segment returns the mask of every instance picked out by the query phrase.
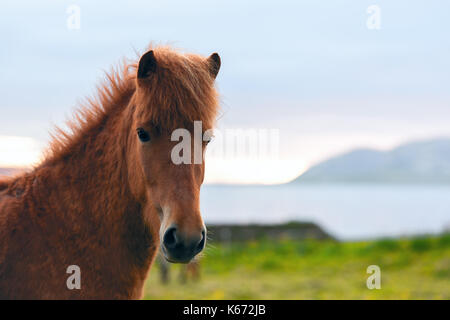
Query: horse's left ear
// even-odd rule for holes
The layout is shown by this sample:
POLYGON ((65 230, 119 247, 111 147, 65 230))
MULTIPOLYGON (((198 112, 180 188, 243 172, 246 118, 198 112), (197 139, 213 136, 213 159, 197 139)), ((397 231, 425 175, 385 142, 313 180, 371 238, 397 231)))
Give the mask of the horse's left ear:
POLYGON ((219 71, 221 65, 221 61, 220 57, 217 53, 213 53, 213 54, 209 56, 207 60, 208 60, 209 67, 211 74, 213 77, 215 79, 219 71))
POLYGON ((147 78, 150 74, 155 72, 156 71, 157 63, 153 50, 150 50, 141 57, 139 63, 138 67, 137 76, 138 79, 142 79, 147 78))

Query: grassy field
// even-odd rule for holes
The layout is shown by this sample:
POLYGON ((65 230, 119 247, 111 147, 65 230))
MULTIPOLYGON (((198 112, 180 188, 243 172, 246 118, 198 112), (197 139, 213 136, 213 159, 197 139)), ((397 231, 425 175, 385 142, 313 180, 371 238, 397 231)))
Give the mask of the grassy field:
POLYGON ((440 236, 393 240, 389 239, 384 240, 342 243, 330 241, 263 241, 243 244, 217 245, 209 246, 200 261, 201 267, 201 277, 198 281, 190 280, 181 284, 179 280, 180 265, 171 265, 171 278, 169 284, 162 284, 159 277, 159 265, 155 263, 146 286, 145 299, 450 299, 450 234, 440 236), (381 270, 381 289, 367 289, 366 280, 371 275, 365 272, 369 265, 378 265, 381 270))

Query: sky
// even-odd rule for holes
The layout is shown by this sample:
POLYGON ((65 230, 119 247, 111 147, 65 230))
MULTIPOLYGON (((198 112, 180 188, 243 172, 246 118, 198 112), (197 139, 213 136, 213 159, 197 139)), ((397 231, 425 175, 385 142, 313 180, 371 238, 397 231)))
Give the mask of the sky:
POLYGON ((360 147, 388 149, 409 141, 450 136, 450 44, 448 40, 450 1, 413 1, 409 0, 369 1, 334 0, 322 1, 108 1, 18 0, 0 4, 0 167, 19 167, 39 161, 41 152, 49 142, 49 133, 55 125, 62 126, 83 98, 95 94, 95 87, 104 77, 104 73, 124 57, 133 58, 151 43, 168 44, 185 51, 207 55, 218 51, 223 61, 217 81, 222 108, 217 130, 223 132, 241 130, 256 132, 271 130, 277 134, 276 156, 223 158, 212 151, 207 158, 206 183, 281 183, 291 180, 313 165, 335 155, 360 147), (79 11, 79 28, 73 28, 74 8, 79 11), (374 4, 378 15, 367 9, 374 4))

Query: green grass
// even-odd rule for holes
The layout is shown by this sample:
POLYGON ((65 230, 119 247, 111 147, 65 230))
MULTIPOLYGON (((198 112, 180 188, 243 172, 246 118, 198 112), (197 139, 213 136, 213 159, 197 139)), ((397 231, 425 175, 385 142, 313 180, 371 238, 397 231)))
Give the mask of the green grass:
POLYGON ((160 282, 158 264, 155 263, 145 288, 145 299, 450 299, 450 234, 440 236, 393 240, 389 239, 373 241, 339 243, 330 241, 323 242, 315 241, 265 241, 240 244, 236 243, 228 245, 210 245, 201 259, 201 277, 199 281, 191 280, 183 284, 178 280, 181 265, 171 265, 171 281, 165 285, 160 282), (378 265, 381 269, 381 289, 368 290, 365 282, 369 276, 365 271, 369 265, 378 265))

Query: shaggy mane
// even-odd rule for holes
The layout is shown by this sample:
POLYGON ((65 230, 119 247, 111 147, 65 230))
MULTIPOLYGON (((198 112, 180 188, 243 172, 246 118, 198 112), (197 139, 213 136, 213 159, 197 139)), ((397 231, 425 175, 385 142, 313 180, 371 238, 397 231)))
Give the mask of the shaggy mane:
POLYGON ((68 131, 56 126, 53 133, 51 133, 51 141, 48 149, 44 153, 44 162, 58 159, 66 156, 74 145, 87 136, 104 122, 108 114, 119 111, 125 106, 121 105, 131 98, 135 90, 135 75, 136 63, 126 63, 125 59, 117 69, 112 69, 109 73, 105 73, 106 80, 101 84, 97 86, 97 94, 92 98, 88 96, 74 112, 72 118, 66 121, 68 131))
POLYGON ((94 98, 87 98, 73 114, 73 119, 67 121, 68 131, 57 126, 52 134, 49 148, 44 154, 43 163, 60 159, 70 154, 74 146, 85 139, 91 137, 104 123, 109 115, 123 111, 130 103, 141 107, 138 112, 141 117, 145 117, 149 123, 160 125, 162 129, 171 130, 182 127, 192 126, 194 121, 202 121, 205 128, 212 127, 217 116, 218 108, 218 95, 212 84, 214 79, 212 78, 205 58, 194 54, 182 54, 168 47, 148 48, 153 50, 158 64, 158 71, 148 79, 144 80, 142 94, 134 94, 140 91, 138 82, 136 78, 137 62, 128 62, 124 59, 118 68, 113 68, 111 72, 105 74, 106 79, 101 85, 97 86, 97 92, 94 98))

